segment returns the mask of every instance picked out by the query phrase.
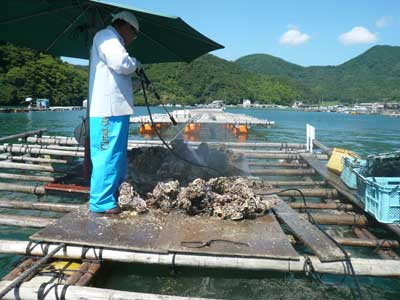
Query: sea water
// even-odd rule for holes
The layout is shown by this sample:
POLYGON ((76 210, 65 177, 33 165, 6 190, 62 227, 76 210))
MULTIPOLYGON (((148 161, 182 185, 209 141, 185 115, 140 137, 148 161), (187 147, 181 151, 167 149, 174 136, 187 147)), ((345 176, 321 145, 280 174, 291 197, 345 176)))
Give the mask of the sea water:
MULTIPOLYGON (((99 287, 149 293, 157 293, 183 296, 236 299, 355 299, 356 292, 351 277, 333 276, 326 275, 321 278, 323 285, 301 274, 269 272, 216 270, 204 270, 185 268, 178 268, 175 276, 169 267, 152 266, 135 264, 105 263, 94 284, 99 287)), ((306 136, 305 127, 307 123, 316 128, 316 139, 330 147, 341 147, 353 150, 362 155, 400 150, 400 118, 395 118, 377 115, 350 115, 334 113, 291 111, 287 110, 252 109, 227 109, 227 112, 248 114, 258 118, 265 118, 277 122, 274 128, 253 127, 250 132, 249 141, 287 142, 304 143, 306 136)), ((0 114, 0 137, 12 134, 43 128, 48 128, 46 135, 59 135, 72 136, 75 128, 85 115, 85 111, 69 111, 65 112, 38 112, 7 114, 0 114)), ((364 277, 360 278, 364 299, 400 299, 400 280, 364 277)), ((37 229, 26 229, 0 225, 0 239, 18 239, 25 240, 37 229)), ((9 272, 20 257, 12 255, 0 255, 0 278, 9 272)), ((28 199, 34 196, 0 191, 0 198, 13 199, 28 199)), ((373 257, 372 249, 359 249, 347 247, 348 251, 355 253, 357 257, 373 257)), ((211 134, 211 139, 235 141, 235 137, 227 133, 222 134, 211 134)), ((79 200, 49 196, 46 201, 68 202, 79 203, 79 200)), ((39 216, 56 217, 57 213, 37 212, 33 215, 39 216)), ((142 138, 137 136, 137 127, 131 125, 130 138, 142 138)), ((139 107, 135 109, 135 115, 146 115, 145 107, 139 107)), ((165 134, 167 139, 174 136, 178 130, 170 129, 165 134)), ((16 213, 9 209, 0 209, 0 214, 16 213)), ((152 108, 153 113, 163 113, 162 108, 152 108)), ((20 211, 21 214, 33 214, 27 211, 20 211)))

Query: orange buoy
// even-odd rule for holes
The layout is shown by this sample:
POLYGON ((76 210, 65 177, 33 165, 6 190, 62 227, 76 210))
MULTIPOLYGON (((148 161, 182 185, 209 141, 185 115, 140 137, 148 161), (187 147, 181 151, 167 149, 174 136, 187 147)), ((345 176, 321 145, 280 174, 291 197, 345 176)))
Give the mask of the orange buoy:
POLYGON ((192 131, 196 131, 196 124, 192 123, 189 124, 189 129, 192 131))
POLYGON ((156 127, 157 129, 161 129, 162 127, 160 123, 156 123, 156 127))
POLYGON ((198 126, 198 125, 194 123, 189 123, 191 124, 186 125, 184 129, 184 133, 195 133, 197 132, 199 127, 198 126))
POLYGON ((247 126, 245 125, 239 125, 238 132, 238 134, 248 134, 249 130, 247 126))
POLYGON ((145 123, 141 125, 139 130, 140 134, 152 134, 154 131, 153 126, 152 128, 151 124, 145 123))

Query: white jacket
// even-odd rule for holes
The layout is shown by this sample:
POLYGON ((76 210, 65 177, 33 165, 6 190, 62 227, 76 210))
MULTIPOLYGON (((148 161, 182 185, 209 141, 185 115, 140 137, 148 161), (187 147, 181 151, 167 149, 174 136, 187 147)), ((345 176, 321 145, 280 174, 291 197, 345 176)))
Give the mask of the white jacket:
POLYGON ((110 26, 100 31, 95 35, 91 52, 90 64, 89 89, 90 117, 103 117, 129 115, 133 114, 133 93, 131 75, 137 68, 137 62, 135 58, 129 56, 124 46, 124 42, 122 38, 114 27, 110 26))

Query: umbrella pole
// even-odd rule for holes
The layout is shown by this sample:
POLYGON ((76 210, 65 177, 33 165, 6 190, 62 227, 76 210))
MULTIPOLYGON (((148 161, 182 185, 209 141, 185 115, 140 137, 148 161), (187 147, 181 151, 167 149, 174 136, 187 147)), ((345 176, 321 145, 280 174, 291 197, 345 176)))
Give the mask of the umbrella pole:
POLYGON ((88 33, 89 37, 88 37, 91 42, 89 50, 89 61, 88 84, 88 98, 86 112, 86 120, 87 118, 86 131, 87 133, 85 137, 84 163, 84 179, 88 181, 90 187, 90 180, 92 169, 92 165, 90 157, 90 100, 91 96, 90 95, 90 91, 89 87, 91 78, 90 72, 91 68, 91 53, 93 40, 95 33, 96 28, 95 24, 96 18, 94 13, 90 17, 90 21, 91 23, 89 27, 88 33))
MULTIPOLYGON (((86 130, 85 128, 86 133, 84 143, 84 179, 89 182, 89 186, 90 184, 90 179, 91 175, 92 167, 90 156, 90 102, 90 91, 89 87, 91 78, 90 72, 91 62, 91 46, 90 49, 89 62, 88 83, 88 97, 86 111, 86 122, 87 123, 82 125, 84 126, 86 125, 86 130)), ((91 39, 92 39, 93 36, 93 32, 92 34, 91 30, 89 34, 91 39)))

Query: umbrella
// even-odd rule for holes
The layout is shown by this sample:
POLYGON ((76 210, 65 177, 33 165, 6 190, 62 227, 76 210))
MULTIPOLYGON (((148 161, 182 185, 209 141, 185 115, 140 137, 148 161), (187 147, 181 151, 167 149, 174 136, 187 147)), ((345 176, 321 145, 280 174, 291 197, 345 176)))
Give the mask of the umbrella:
MULTIPOLYGON (((3 8, 0 14, 0 40, 31 48, 58 56, 64 56, 88 59, 93 36, 96 32, 110 23, 112 14, 123 10, 127 10, 135 14, 140 24, 140 32, 138 37, 127 50, 132 55, 138 58, 142 63, 175 62, 181 61, 188 62, 210 51, 223 48, 223 46, 211 40, 194 29, 178 17, 163 15, 135 8, 129 5, 107 0, 2 0, 3 8)), ((79 130, 79 136, 85 136, 85 145, 89 143, 88 127, 83 123, 79 130)), ((88 165, 90 161, 88 157, 89 148, 85 147, 85 171, 89 170, 88 165)), ((87 172, 84 177, 89 177, 87 172)))
POLYGON ((129 52, 143 63, 170 62, 184 61, 188 62, 210 51, 223 48, 223 46, 213 41, 200 33, 184 22, 181 18, 159 14, 135 8, 129 5, 107 0, 8 0, 2 1, 3 9, 0 15, 0 40, 31 48, 58 56, 64 56, 88 59, 92 36, 100 29, 111 23, 111 14, 123 10, 132 11, 136 16, 140 25, 140 33, 136 41, 128 48, 129 52))

